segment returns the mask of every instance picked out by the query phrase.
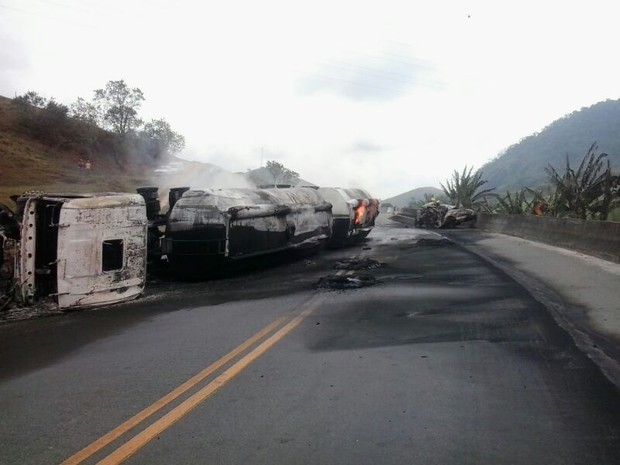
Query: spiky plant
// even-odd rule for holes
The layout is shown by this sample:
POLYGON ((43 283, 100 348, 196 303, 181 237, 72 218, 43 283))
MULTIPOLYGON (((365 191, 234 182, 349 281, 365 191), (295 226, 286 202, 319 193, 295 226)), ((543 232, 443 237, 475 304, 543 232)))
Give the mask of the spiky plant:
POLYGON ((551 212, 554 216, 606 220, 611 210, 619 201, 618 192, 620 184, 620 176, 612 174, 607 153, 597 154, 597 144, 593 143, 575 172, 571 167, 567 156, 565 172, 560 175, 551 164, 545 170, 549 176, 549 180, 554 190, 549 203, 551 212))
POLYGON ((495 194, 488 194, 497 200, 493 210, 495 213, 516 214, 529 214, 533 213, 535 208, 538 203, 547 203, 544 194, 540 191, 539 191, 526 187, 519 191, 512 193, 508 191, 502 196, 495 194))
POLYGON ((457 208, 461 207, 466 208, 475 208, 485 196, 493 190, 494 188, 479 190, 487 181, 482 179, 482 172, 478 171, 472 174, 473 166, 468 169, 467 164, 461 174, 456 170, 453 172, 452 179, 445 180, 447 185, 441 184, 442 189, 448 198, 454 203, 457 208))

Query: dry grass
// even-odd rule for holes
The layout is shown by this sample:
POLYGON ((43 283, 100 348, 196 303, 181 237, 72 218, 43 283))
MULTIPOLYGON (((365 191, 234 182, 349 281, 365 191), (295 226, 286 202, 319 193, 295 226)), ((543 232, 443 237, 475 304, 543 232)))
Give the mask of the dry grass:
POLYGON ((152 167, 146 166, 127 166, 119 167, 108 155, 91 156, 92 167, 90 171, 78 169, 79 153, 54 149, 44 145, 26 135, 18 128, 16 116, 9 99, 0 96, 0 202, 13 207, 10 196, 32 190, 50 192, 80 193, 91 192, 134 192, 137 187, 153 184, 152 167))

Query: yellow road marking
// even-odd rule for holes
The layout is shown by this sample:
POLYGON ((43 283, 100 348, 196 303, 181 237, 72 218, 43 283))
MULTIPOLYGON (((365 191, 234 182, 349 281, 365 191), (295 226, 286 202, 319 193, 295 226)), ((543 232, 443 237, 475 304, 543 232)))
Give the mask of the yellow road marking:
POLYGON ((168 413, 139 433, 116 450, 99 462, 98 465, 115 465, 121 463, 188 413, 244 370, 249 365, 283 338, 303 321, 317 306, 319 302, 314 302, 296 317, 242 358, 203 388, 180 404, 168 413))
POLYGON ((289 316, 283 316, 265 327, 234 349, 163 397, 152 404, 131 418, 81 450, 61 463, 60 465, 77 465, 137 425, 203 380, 271 332, 285 321, 289 316))

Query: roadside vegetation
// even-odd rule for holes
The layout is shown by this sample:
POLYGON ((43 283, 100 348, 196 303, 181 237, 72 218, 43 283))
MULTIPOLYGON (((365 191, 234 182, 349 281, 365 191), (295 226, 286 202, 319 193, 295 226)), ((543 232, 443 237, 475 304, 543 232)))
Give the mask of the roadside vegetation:
POLYGON ((294 182, 299 179, 299 173, 298 173, 287 168, 279 162, 275 161, 266 161, 266 168, 269 173, 274 186, 274 187, 280 184, 290 184, 294 182))
POLYGON ((551 165, 546 169, 553 191, 548 200, 548 210, 553 216, 578 218, 583 219, 607 220, 611 210, 620 205, 620 176, 612 174, 607 153, 597 154, 597 146, 593 143, 576 171, 571 167, 567 157, 565 172, 560 174, 551 165))
POLYGON ((465 166, 462 172, 454 171, 451 179, 446 180, 445 185, 441 184, 444 193, 457 208, 465 208, 470 209, 478 207, 484 200, 486 195, 491 192, 494 188, 480 189, 488 181, 482 179, 482 172, 478 171, 472 174, 473 168, 465 166))
POLYGON ((102 153, 111 154, 118 163, 136 162, 157 160, 166 155, 180 152, 185 146, 184 137, 173 131, 165 119, 156 119, 145 123, 139 116, 139 110, 145 98, 140 88, 131 88, 122 80, 108 82, 104 88, 94 90, 92 101, 80 97, 69 106, 57 102, 52 98, 45 98, 33 90, 14 98, 12 102, 18 112, 18 123, 20 128, 32 137, 54 148, 68 147, 81 153, 85 158, 102 153))
POLYGON ((507 148, 494 159, 480 167, 489 185, 496 188, 496 192, 519 191, 524 186, 536 189, 544 189, 548 183, 548 176, 545 168, 551 165, 562 170, 567 158, 572 166, 578 167, 585 151, 596 140, 602 151, 610 154, 607 158, 610 162, 612 170, 620 172, 620 133, 618 129, 620 122, 620 100, 606 100, 570 113, 556 120, 541 130, 526 137, 507 148))
POLYGON ((12 99, 0 97, 0 202, 10 204, 9 197, 33 189, 50 192, 127 191, 151 183, 153 169, 183 149, 185 145, 184 137, 173 130, 164 118, 144 122, 140 117, 140 108, 146 97, 139 88, 131 88, 122 80, 108 82, 104 88, 94 90, 91 99, 80 97, 67 106, 32 90, 12 99))
POLYGON ((488 182, 482 178, 484 173, 480 170, 472 174, 472 168, 465 167, 462 172, 456 171, 442 186, 444 193, 457 208, 471 208, 493 213, 514 214, 530 214, 550 216, 562 218, 574 218, 587 220, 620 221, 620 175, 613 173, 607 153, 598 153, 597 143, 593 143, 590 147, 576 169, 572 166, 567 155, 564 170, 560 171, 550 164, 545 168, 548 178, 546 188, 537 190, 527 187, 515 192, 506 191, 504 195, 495 193, 493 188, 481 189, 488 182))

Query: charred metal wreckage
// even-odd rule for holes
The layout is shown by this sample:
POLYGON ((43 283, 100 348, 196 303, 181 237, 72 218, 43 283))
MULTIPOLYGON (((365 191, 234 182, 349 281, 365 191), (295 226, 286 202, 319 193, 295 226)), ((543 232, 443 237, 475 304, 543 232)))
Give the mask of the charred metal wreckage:
POLYGON ((146 272, 146 252, 147 222, 144 199, 139 194, 118 194, 114 193, 85 195, 45 194, 38 193, 19 196, 16 200, 17 208, 11 228, 4 241, 2 265, 6 275, 12 276, 12 287, 15 297, 21 304, 31 305, 41 298, 49 296, 62 308, 108 304, 135 298, 143 291, 146 272))
POLYGON ((438 228, 449 229, 454 228, 464 223, 473 221, 477 217, 473 209, 459 208, 454 206, 441 203, 437 201, 432 201, 423 205, 416 213, 416 219, 415 226, 421 228, 438 228))
POLYGON ((362 189, 318 188, 216 189, 191 190, 187 187, 170 189, 168 213, 161 214, 157 187, 137 189, 139 193, 67 194, 27 193, 14 198, 17 206, 15 213, 0 203, 0 281, 4 283, 4 300, 0 300, 0 310, 13 298, 21 305, 30 305, 49 297, 59 309, 105 305, 133 299, 143 292, 147 277, 147 264, 166 263, 174 273, 184 275, 216 267, 226 262, 285 250, 345 245, 367 236, 377 218, 379 202, 362 189))
POLYGON ((194 269, 200 270, 210 266, 214 261, 243 258, 295 248, 316 246, 331 236, 331 205, 323 200, 316 190, 309 188, 267 189, 207 189, 186 192, 170 212, 162 245, 162 253, 166 255, 173 270, 179 273, 194 269))

